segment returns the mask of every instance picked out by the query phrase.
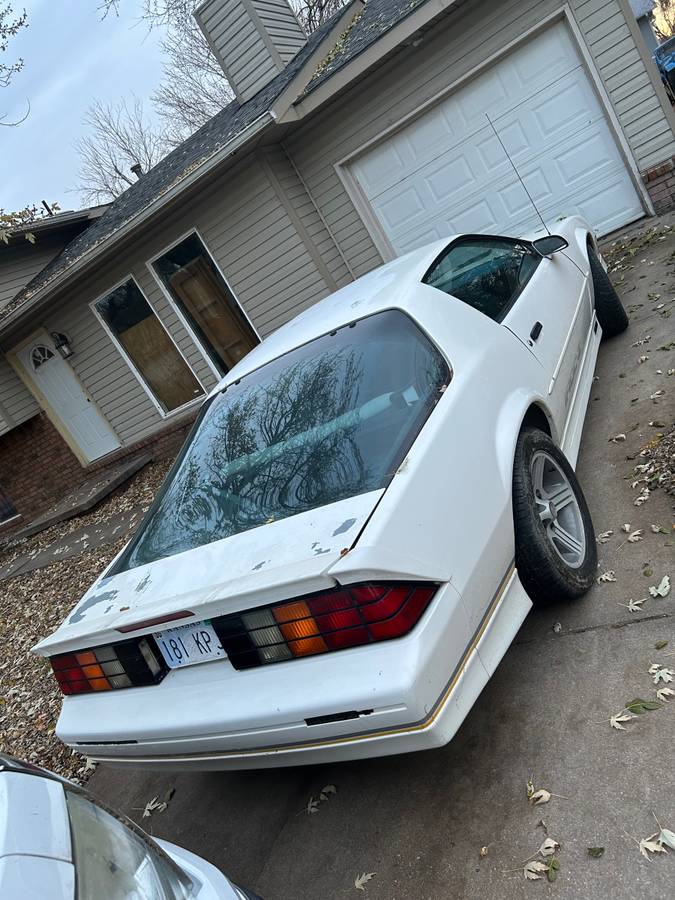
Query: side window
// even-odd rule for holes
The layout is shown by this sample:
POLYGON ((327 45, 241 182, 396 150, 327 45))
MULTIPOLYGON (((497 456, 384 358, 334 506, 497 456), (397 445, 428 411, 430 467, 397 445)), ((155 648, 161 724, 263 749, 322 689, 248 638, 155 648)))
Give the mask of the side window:
POLYGON ((509 239, 477 236, 461 238, 453 242, 437 259, 423 278, 423 282, 461 300, 496 321, 501 321, 535 270, 541 259, 526 243, 509 239))

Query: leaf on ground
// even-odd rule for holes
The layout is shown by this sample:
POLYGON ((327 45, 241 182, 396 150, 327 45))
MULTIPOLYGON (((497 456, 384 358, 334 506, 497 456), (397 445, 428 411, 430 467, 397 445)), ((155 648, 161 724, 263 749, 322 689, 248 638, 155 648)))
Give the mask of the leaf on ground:
POLYGON ((639 507, 649 499, 650 494, 650 490, 648 487, 644 487, 640 494, 634 499, 633 504, 634 506, 639 507))
POLYGON ((596 541, 601 544, 608 542, 613 534, 613 530, 608 530, 603 532, 596 537, 596 541))
POLYGON ((648 360, 650 358, 646 355, 643 355, 639 357, 638 362, 640 364, 642 364, 648 360))
POLYGON ((643 533, 643 529, 638 529, 629 534, 627 541, 633 543, 637 542, 642 540, 643 533))
POLYGON ((549 802, 551 797, 551 793, 545 789, 537 789, 529 798, 530 802, 534 805, 541 805, 549 802))
POLYGON ((625 433, 618 433, 609 437, 608 442, 618 443, 626 440, 626 436, 625 433))
POLYGON ((620 713, 622 714, 617 714, 610 717, 610 726, 617 730, 627 730, 622 723, 630 720, 636 718, 636 716, 631 714, 625 713, 620 713))
POLYGON ((627 711, 636 715, 641 715, 649 711, 660 709, 662 707, 662 703, 655 701, 645 700, 641 698, 636 698, 624 704, 627 711))
POLYGON ((668 644, 668 640, 660 640, 655 643, 655 649, 660 650, 664 649, 668 644))
POLYGON ((530 799, 533 795, 535 791, 535 790, 532 778, 530 778, 527 783, 527 798, 530 799))
POLYGON ((658 586, 649 586, 649 592, 652 597, 666 597, 670 591, 671 585, 669 575, 664 575, 658 586))
POLYGON ((653 678, 653 683, 658 685, 660 681, 667 684, 672 682, 675 675, 675 670, 657 665, 656 667, 652 666, 649 671, 653 678))
POLYGON ((656 695, 659 700, 666 702, 670 702, 670 698, 675 697, 675 691, 668 687, 662 687, 656 691, 656 695))
POLYGON ((542 862, 537 860, 532 860, 523 866, 523 874, 527 880, 536 880, 542 878, 542 873, 547 872, 549 868, 548 864, 542 862))
POLYGON ((601 858, 605 851, 605 847, 588 847, 587 849, 588 855, 592 858, 596 859, 601 858))
POLYGON ((649 598, 644 598, 637 600, 631 598, 627 604, 619 604, 629 609, 630 612, 638 612, 642 611, 642 604, 649 598))
POLYGON ((631 527, 630 523, 626 523, 622 525, 622 529, 621 530, 626 533, 630 533, 631 527))
POLYGON ((142 814, 142 818, 150 817, 155 812, 162 812, 166 810, 168 806, 168 801, 160 801, 158 797, 156 796, 147 803, 142 814))
POLYGON ((479 851, 479 856, 481 859, 487 857, 489 851, 489 847, 486 845, 487 846, 482 846, 479 851))
POLYGON ((651 861, 650 853, 666 853, 665 848, 654 841, 653 838, 657 837, 657 833, 648 837, 639 841, 639 849, 641 854, 646 858, 651 861))
POLYGON ((365 885, 376 875, 375 871, 370 873, 363 873, 356 878, 354 882, 355 888, 360 891, 365 891, 365 885))
POLYGON ((658 834, 657 841, 662 847, 663 843, 671 849, 675 850, 675 833, 668 829, 661 828, 658 834))
POLYGON ((655 401, 656 400, 665 394, 665 390, 658 390, 656 391, 650 395, 650 399, 655 401))
POLYGON ((668 529, 663 526, 659 524, 651 524, 650 527, 651 531, 656 534, 669 534, 668 529))
POLYGON ((610 570, 600 575, 597 579, 597 583, 601 583, 615 582, 617 581, 614 570, 610 570))
POLYGON ((547 837, 543 842, 539 848, 538 853, 544 857, 553 856, 557 850, 560 846, 559 842, 555 841, 553 838, 547 837))

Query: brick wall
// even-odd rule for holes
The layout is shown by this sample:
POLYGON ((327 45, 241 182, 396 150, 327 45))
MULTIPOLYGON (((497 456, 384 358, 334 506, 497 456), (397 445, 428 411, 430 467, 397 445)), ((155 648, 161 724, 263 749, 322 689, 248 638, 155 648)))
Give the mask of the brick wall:
POLYGON ((675 208, 675 158, 671 158, 641 174, 657 214, 663 213, 675 208))
POLYGON ((149 453, 154 459, 172 458, 181 446, 199 410, 194 410, 172 422, 158 434, 117 451, 85 467, 78 460, 44 413, 35 416, 0 438, 0 484, 21 517, 0 528, 2 535, 21 527, 54 504, 63 496, 100 471, 128 456, 141 452, 149 453))

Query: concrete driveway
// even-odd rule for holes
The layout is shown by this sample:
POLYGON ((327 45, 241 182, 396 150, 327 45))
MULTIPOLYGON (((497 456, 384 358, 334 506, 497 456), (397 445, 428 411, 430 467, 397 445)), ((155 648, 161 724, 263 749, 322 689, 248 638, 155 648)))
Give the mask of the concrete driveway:
POLYGON ((675 853, 658 854, 651 862, 641 856, 636 841, 656 831, 653 815, 675 831, 675 798, 672 753, 675 742, 675 703, 627 722, 627 731, 611 730, 608 719, 634 697, 653 698, 656 690, 647 669, 656 660, 675 667, 675 590, 664 599, 650 599, 635 614, 619 604, 645 597, 665 572, 675 577, 673 537, 651 532, 652 523, 672 527, 672 499, 657 489, 640 508, 632 504, 638 492, 627 478, 640 460, 627 460, 660 431, 648 422, 673 423, 675 379, 665 373, 675 365, 675 351, 656 350, 675 338, 675 318, 663 312, 675 308, 675 235, 660 230, 647 242, 636 241, 619 277, 625 305, 633 310, 630 330, 602 346, 578 467, 598 532, 614 530, 608 542, 599 546, 600 572, 614 570, 617 581, 598 585, 578 604, 534 611, 452 743, 439 751, 362 762, 272 771, 226 774, 142 774, 99 767, 90 782, 92 791, 158 834, 202 855, 268 900, 359 897, 354 881, 362 873, 376 873, 365 887, 370 900, 473 898, 508 900, 548 892, 560 898, 669 898, 675 896, 675 853), (548 835, 561 843, 557 883, 526 883, 521 867, 548 835), (555 794, 547 805, 531 808, 526 799, 528 777, 555 794), (168 809, 141 821, 144 804, 175 787, 168 809), (305 805, 327 783, 338 789, 310 816, 305 805), (643 539, 631 544, 620 527, 625 523, 643 530, 643 539), (605 847, 601 859, 590 858, 587 847, 605 847), (609 443, 609 436, 625 432, 626 442, 609 443), (659 389, 667 392, 655 403, 649 396, 659 389), (657 651, 654 644, 666 640, 669 646, 657 651), (630 346, 650 334, 647 344, 630 346))

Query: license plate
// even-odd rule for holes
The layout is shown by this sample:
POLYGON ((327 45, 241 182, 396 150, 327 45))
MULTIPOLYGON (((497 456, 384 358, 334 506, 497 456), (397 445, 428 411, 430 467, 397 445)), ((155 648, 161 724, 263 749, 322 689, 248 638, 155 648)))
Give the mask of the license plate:
POLYGON ((226 654, 210 622, 202 621, 181 626, 169 628, 161 632, 155 632, 153 636, 167 665, 171 668, 177 668, 218 659, 226 658, 226 654))

